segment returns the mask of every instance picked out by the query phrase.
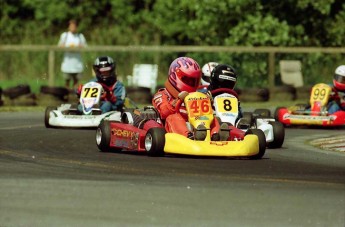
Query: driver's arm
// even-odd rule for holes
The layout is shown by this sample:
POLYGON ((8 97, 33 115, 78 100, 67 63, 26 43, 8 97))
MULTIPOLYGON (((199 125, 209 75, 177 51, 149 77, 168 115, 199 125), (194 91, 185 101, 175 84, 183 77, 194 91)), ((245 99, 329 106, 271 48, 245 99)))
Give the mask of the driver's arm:
POLYGON ((170 99, 167 94, 164 93, 164 91, 160 91, 154 95, 152 102, 153 106, 157 109, 160 114, 161 119, 165 119, 170 115, 175 113, 175 108, 172 104, 173 101, 171 100, 170 99))

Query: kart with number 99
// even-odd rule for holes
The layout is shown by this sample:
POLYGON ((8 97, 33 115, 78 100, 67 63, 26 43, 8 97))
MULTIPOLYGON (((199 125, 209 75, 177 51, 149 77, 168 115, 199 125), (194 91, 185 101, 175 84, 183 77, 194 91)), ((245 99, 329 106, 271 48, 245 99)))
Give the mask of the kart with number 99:
POLYGON ((345 125, 345 111, 341 110, 331 114, 328 113, 327 107, 332 95, 337 100, 339 97, 336 91, 332 94, 332 88, 329 84, 319 83, 312 87, 309 104, 298 104, 294 106, 288 107, 278 107, 275 112, 275 118, 279 121, 285 125, 312 125, 328 127, 345 125))

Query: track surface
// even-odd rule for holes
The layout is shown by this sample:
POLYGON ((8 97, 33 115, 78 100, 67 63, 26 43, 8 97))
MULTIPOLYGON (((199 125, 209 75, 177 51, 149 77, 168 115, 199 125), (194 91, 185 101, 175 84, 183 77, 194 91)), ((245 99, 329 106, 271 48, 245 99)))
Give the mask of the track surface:
POLYGON ((344 133, 345 129, 286 129, 285 143, 281 149, 267 150, 263 160, 244 160, 178 157, 165 157, 155 158, 133 153, 100 153, 95 144, 95 131, 89 130, 45 129, 43 121, 43 113, 0 113, 0 226, 174 226, 345 226, 345 154, 320 150, 307 144, 307 140, 344 133))

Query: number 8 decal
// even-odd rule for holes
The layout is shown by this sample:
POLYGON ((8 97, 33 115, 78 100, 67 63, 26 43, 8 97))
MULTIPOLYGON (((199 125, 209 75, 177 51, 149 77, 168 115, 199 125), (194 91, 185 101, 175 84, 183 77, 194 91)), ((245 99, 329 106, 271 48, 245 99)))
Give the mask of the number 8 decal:
POLYGON ((224 110, 229 111, 231 111, 232 107, 231 106, 231 101, 229 99, 225 99, 223 102, 224 106, 223 105, 224 110))

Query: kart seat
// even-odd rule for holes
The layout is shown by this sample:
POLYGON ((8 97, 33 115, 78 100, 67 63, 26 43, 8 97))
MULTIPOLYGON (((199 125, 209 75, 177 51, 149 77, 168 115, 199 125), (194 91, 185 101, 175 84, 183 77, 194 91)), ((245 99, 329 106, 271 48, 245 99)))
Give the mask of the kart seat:
POLYGON ((144 109, 128 109, 123 112, 121 119, 122 122, 133 125, 134 126, 142 129, 145 122, 149 120, 152 120, 159 121, 160 117, 159 114, 155 108, 151 106, 146 106, 148 107, 144 107, 144 109))

